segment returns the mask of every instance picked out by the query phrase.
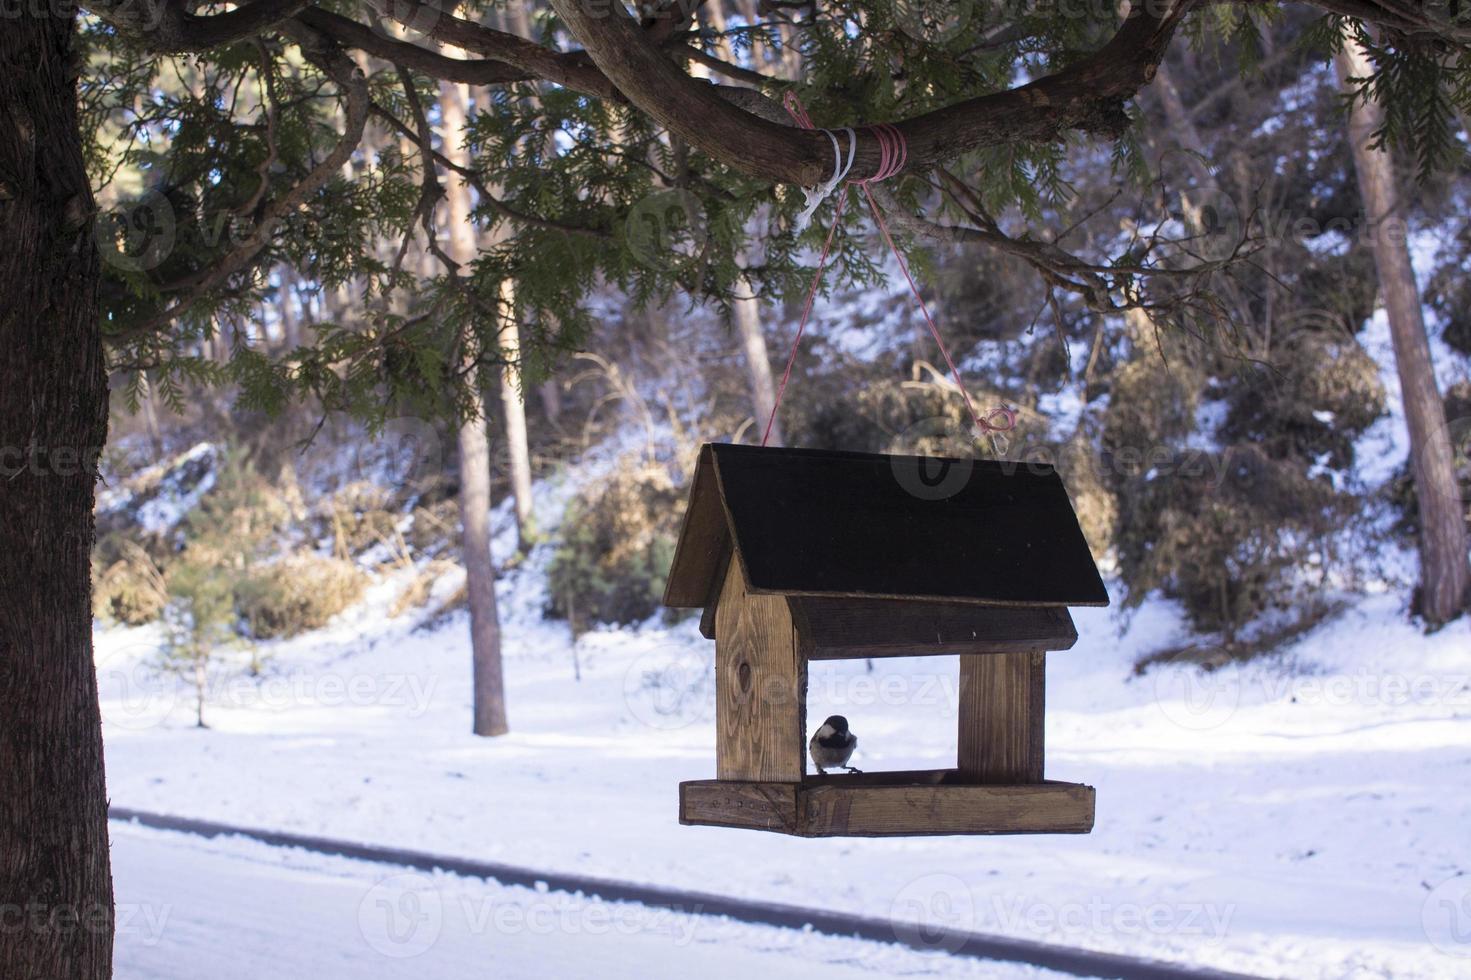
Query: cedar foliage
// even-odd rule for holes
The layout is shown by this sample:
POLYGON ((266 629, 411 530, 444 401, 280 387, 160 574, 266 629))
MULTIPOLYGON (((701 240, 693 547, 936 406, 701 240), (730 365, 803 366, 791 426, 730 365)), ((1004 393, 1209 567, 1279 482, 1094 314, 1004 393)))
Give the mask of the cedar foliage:
MULTIPOLYGON (((1015 251, 901 240, 939 307, 981 406, 1003 400, 1023 410, 1009 453, 1052 458, 1086 498, 1088 536, 1102 557, 1117 556, 1132 603, 1155 589, 1182 597, 1196 626, 1234 632, 1300 584, 1295 569, 1335 563, 1312 537, 1345 530, 1366 489, 1346 485, 1356 439, 1383 411, 1384 395, 1356 336, 1373 306, 1373 272, 1341 137, 1343 108, 1327 63, 1350 33, 1368 44, 1376 72, 1355 84, 1388 109, 1380 140, 1400 153, 1431 201, 1459 200, 1457 117, 1471 105, 1455 22, 1438 32, 1363 25, 1303 5, 1215 4, 1191 12, 1166 58, 1207 149, 1203 178, 1148 87, 1128 107, 1129 127, 1112 143, 1072 134, 961 153, 950 167, 974 197, 946 197, 915 174, 893 184, 900 202, 958 226, 989 218, 1015 242, 1054 241, 1099 270, 1103 295, 1062 288, 1015 251), (1291 501, 1182 474, 1201 455, 1237 461, 1291 501), (1188 540, 1195 526, 1242 587, 1224 601, 1217 583, 1198 583, 1188 540), (1144 277, 1134 267, 1176 273, 1234 252, 1239 260, 1205 275, 1144 277), (1118 302, 1148 309, 1148 331, 1121 330, 1118 302), (1077 388, 1082 403, 1051 428, 1037 420, 1077 388), (1157 241, 1141 230, 1167 227, 1184 234, 1157 241)), ((486 87, 464 134, 432 133, 436 147, 463 140, 471 152, 485 250, 457 275, 424 253, 425 168, 414 130, 415 103, 432 104, 435 80, 371 56, 360 59, 375 112, 351 161, 273 228, 248 266, 200 293, 186 286, 252 231, 266 201, 307 174, 342 134, 346 84, 290 31, 270 31, 197 58, 163 54, 102 16, 83 21, 85 145, 103 197, 104 319, 130 402, 146 393, 180 408, 202 384, 228 384, 242 409, 271 414, 298 400, 381 424, 394 416, 461 417, 472 400, 454 342, 467 329, 489 362, 502 358, 490 315, 504 279, 514 279, 527 387, 561 364, 569 348, 619 349, 640 321, 707 304, 723 309, 743 271, 770 305, 801 295, 830 205, 804 234, 793 226, 802 195, 749 178, 673 138, 637 109, 550 83, 514 82, 486 87), (281 343, 277 308, 290 298, 309 322, 299 344, 281 343)), ((769 76, 758 88, 769 101, 795 90, 825 126, 903 118, 1066 67, 1105 43, 1120 24, 1113 5, 983 4, 958 14, 878 0, 847 0, 812 11, 764 10, 752 24, 728 10, 724 34, 698 25, 690 43, 769 76)), ((791 441, 884 451, 966 449, 963 407, 921 363, 939 363, 927 342, 860 361, 817 338, 808 340, 787 405, 791 441)), ((620 521, 642 536, 660 487, 622 479, 600 499, 574 503, 559 575, 591 584, 584 615, 622 622, 651 606, 651 546, 628 553, 616 573, 596 566, 620 521), (612 574, 631 576, 630 593, 600 607, 612 574)), ((886 271, 858 208, 850 206, 823 291, 837 297, 876 283, 886 271)), ((1464 348, 1465 234, 1449 245, 1430 293, 1450 344, 1464 348)), ((358 555, 389 534, 395 508, 345 497, 333 517, 345 555, 358 555)), ((532 8, 532 40, 561 51, 575 45, 550 9, 532 8)), ((127 593, 126 566, 108 557, 109 595, 127 593)), ((496 23, 492 5, 464 4, 459 16, 496 23)), ((374 18, 360 3, 333 5, 348 18, 374 18)), ((728 398, 713 412, 722 419, 745 410, 728 398)), ((411 528, 435 540, 441 521, 411 528)))

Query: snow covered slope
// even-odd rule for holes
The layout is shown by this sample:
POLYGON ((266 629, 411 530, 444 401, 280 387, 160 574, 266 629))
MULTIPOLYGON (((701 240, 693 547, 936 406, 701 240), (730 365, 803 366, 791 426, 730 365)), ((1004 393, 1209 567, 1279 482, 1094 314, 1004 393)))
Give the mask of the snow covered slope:
MULTIPOLYGON (((816 840, 676 824, 676 783, 714 775, 712 647, 690 623, 586 634, 575 646, 564 624, 543 621, 545 545, 501 583, 512 735, 488 741, 469 736, 470 660, 463 618, 427 634, 385 617, 376 592, 325 630, 272 646, 274 673, 261 683, 230 682, 213 692, 210 731, 193 730, 187 697, 145 669, 158 638, 147 629, 97 633, 111 801, 122 806, 846 910, 1292 978, 1467 976, 1471 967, 1471 625, 1463 621, 1427 639, 1410 626, 1395 598, 1364 599, 1276 658, 1208 674, 1169 665, 1135 678, 1136 656, 1184 638, 1168 604, 1147 603, 1123 636, 1109 611, 1082 611, 1078 648, 1049 658, 1048 776, 1098 787, 1097 828, 1091 836, 816 840)), ((955 662, 927 659, 884 662, 871 674, 862 662, 821 664, 812 671, 810 718, 841 711, 862 739, 856 765, 872 770, 946 764, 955 757, 955 662)), ((178 882, 184 896, 233 888, 231 876, 205 860, 178 882)))

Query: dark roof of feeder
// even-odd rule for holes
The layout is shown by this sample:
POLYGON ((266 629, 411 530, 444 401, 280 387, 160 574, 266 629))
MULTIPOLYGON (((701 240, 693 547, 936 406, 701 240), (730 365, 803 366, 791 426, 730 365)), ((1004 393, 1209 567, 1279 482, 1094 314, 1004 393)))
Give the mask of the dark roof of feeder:
POLYGON ((703 608, 718 586, 733 543, 753 591, 762 593, 972 602, 998 605, 1103 606, 1109 600, 1061 480, 1052 467, 1041 464, 708 444, 702 448, 664 598, 668 607, 703 608))

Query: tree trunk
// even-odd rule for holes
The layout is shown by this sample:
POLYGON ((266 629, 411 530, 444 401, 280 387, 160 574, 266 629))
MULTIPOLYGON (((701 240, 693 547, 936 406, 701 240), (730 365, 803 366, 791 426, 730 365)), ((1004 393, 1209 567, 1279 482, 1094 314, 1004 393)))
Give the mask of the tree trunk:
POLYGON ((557 380, 553 378, 548 378, 539 385, 538 390, 543 409, 549 422, 555 427, 559 427, 562 408, 561 392, 557 380))
POLYGON ((292 351, 301 344, 300 319, 306 315, 303 309, 299 317, 295 302, 297 298, 296 285, 298 280, 294 269, 283 265, 279 271, 280 281, 279 304, 278 310, 282 331, 281 346, 284 351, 292 351))
POLYGON ((0 280, 6 288, 0 319, 0 525, 0 910, 11 910, 0 932, 0 977, 100 980, 111 975, 113 920, 101 727, 91 639, 90 565, 96 464, 107 429, 107 385, 97 309, 99 262, 93 236, 93 204, 78 132, 72 17, 53 6, 16 7, 0 36, 0 195, 0 280))
MULTIPOLYGON (((492 737, 508 732, 489 515, 491 505, 488 424, 481 386, 476 376, 476 415, 460 426, 457 439, 460 476, 459 501, 463 531, 462 550, 471 623, 473 674, 473 733, 492 737)), ((476 256, 475 232, 471 220, 470 189, 457 174, 448 174, 445 181, 449 255, 457 262, 467 266, 476 256)), ((458 165, 468 166, 468 155, 462 144, 467 100, 463 85, 440 83, 440 106, 444 129, 443 153, 458 165)), ((460 335, 465 357, 478 356, 472 330, 460 335)))
MULTIPOLYGON (((1418 610, 1431 625, 1442 625, 1462 612, 1471 586, 1465 522, 1443 402, 1437 387, 1416 282, 1406 240, 1407 225, 1396 185, 1392 157, 1386 150, 1370 148, 1371 136, 1383 123, 1383 109, 1378 103, 1355 101, 1349 118, 1349 133, 1365 216, 1372 239, 1382 299, 1388 318, 1410 440, 1411 468, 1416 488, 1421 524, 1421 578, 1418 610)), ((1338 55, 1337 65, 1341 83, 1348 89, 1348 79, 1373 73, 1366 52, 1352 39, 1338 55)))
MULTIPOLYGON (((733 318, 741 339, 748 370, 757 434, 763 433, 775 405, 775 385, 767 347, 762 330, 759 301, 749 280, 743 277, 733 304, 733 318)), ((772 424, 768 445, 781 446, 784 442, 780 421, 775 419, 772 424)))
MULTIPOLYGON (((533 530, 532 479, 523 383, 520 359, 520 339, 516 308, 515 282, 508 279, 502 282, 500 300, 505 315, 499 327, 500 345, 505 357, 500 390, 509 456, 510 477, 518 535, 518 550, 526 550, 533 530)), ((513 4, 494 22, 498 30, 509 28, 523 38, 532 35, 527 5, 513 4)), ((483 88, 476 90, 477 105, 483 110, 490 109, 490 92, 483 88)))
POLYGON ((1174 139, 1187 153, 1187 164, 1201 188, 1219 194, 1219 184, 1207 161, 1211 159, 1209 152, 1198 130, 1187 112, 1167 62, 1162 60, 1157 69, 1153 86, 1160 99, 1174 139))
POLYGON ((510 279, 502 282, 501 300, 505 313, 500 329, 501 347, 506 359, 502 374, 500 390, 508 445, 511 483, 518 534, 518 550, 524 550, 528 545, 532 529, 532 478, 526 417, 520 365, 519 329, 515 309, 515 285, 510 279))

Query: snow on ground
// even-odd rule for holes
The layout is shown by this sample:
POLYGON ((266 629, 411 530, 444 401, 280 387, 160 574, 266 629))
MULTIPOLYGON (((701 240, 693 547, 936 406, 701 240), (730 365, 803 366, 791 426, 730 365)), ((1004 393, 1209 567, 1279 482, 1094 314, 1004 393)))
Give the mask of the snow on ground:
POLYGON ((233 839, 211 841, 115 823, 112 829, 118 922, 116 976, 121 980, 269 980, 273 978, 577 977, 628 978, 737 975, 776 978, 869 978, 880 976, 1039 978, 1058 975, 1020 966, 985 963, 890 945, 738 923, 725 919, 497 884, 454 875, 417 873, 233 839))
MULTIPOLYGON (((1427 638, 1407 622, 1400 600, 1386 594, 1361 601, 1277 657, 1208 674, 1170 665, 1134 678, 1136 657, 1186 638, 1171 606, 1151 601, 1122 626, 1107 610, 1080 610, 1078 647, 1049 658, 1048 776, 1098 787, 1097 826, 1090 836, 809 840, 677 824, 677 782, 714 775, 712 648, 691 622, 589 633, 574 645, 564 623, 544 622, 546 544, 500 582, 512 735, 488 741, 470 737, 470 660, 463 616, 428 634, 383 617, 391 582, 322 631, 273 645, 265 680, 219 679, 206 710, 211 730, 194 730, 187 694, 146 669, 158 638, 148 629, 97 632, 110 799, 119 806, 744 896, 952 926, 1279 977, 1446 977, 1471 975, 1471 627, 1465 620, 1427 638)), ((947 765, 954 760, 956 666, 952 658, 813 665, 809 718, 845 713, 862 740, 856 765, 871 770, 947 765)), ((234 887, 240 857, 201 859, 174 881, 182 909, 234 887)), ((122 863, 119 888, 150 887, 158 881, 122 863)), ((148 977, 159 974, 123 937, 122 956, 148 977)), ((706 972, 728 976, 749 963, 715 957, 706 972)), ((211 923, 199 920, 179 942, 203 941, 211 923)), ((538 493, 565 497, 569 486, 550 480, 538 493)), ((320 975, 357 975, 346 959, 342 971, 318 964, 320 975)), ((117 831, 125 863, 135 832, 117 831)), ((453 937, 444 956, 470 948, 453 937)), ((561 936, 543 954, 562 956, 561 936)))

